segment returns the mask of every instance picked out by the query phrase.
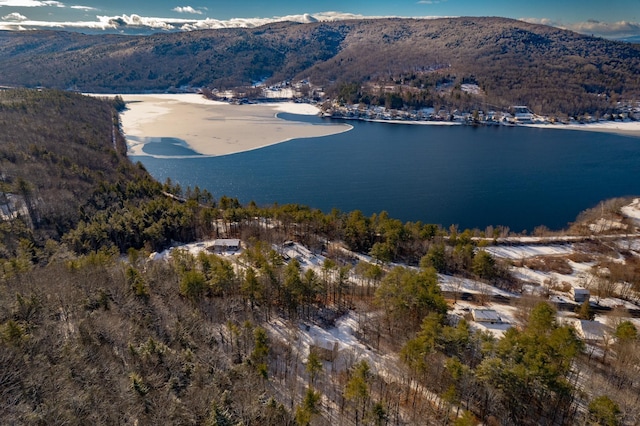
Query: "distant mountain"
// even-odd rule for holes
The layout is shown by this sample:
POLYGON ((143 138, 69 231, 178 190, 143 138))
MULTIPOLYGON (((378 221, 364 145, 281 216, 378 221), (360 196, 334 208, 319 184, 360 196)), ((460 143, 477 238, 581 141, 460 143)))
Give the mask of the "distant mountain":
POLYGON ((488 108, 525 104, 538 113, 604 113, 619 99, 640 98, 640 45, 591 37, 556 28, 501 18, 450 18, 430 20, 410 19, 359 20, 334 22, 278 23, 250 29, 227 29, 158 34, 147 36, 91 35, 62 32, 0 32, 0 85, 42 86, 98 92, 164 91, 181 87, 231 88, 259 81, 307 80, 336 94, 347 83, 355 83, 362 92, 355 98, 364 101, 392 90, 410 104, 488 108), (474 94, 460 90, 463 83, 476 84, 481 89, 474 94))

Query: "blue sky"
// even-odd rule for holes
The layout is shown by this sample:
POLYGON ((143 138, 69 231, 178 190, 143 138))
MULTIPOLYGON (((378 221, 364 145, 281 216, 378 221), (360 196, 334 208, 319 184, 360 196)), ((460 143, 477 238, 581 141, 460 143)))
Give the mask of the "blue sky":
POLYGON ((115 0, 0 0, 0 29, 56 28, 98 32, 102 31, 127 33, 236 26, 255 26, 285 17, 300 21, 313 19, 332 20, 354 17, 382 17, 499 16, 520 19, 562 27, 580 32, 614 38, 640 36, 640 0, 618 0, 611 2, 600 0, 490 0, 404 0, 384 1, 364 0, 280 1, 270 2, 254 0, 230 1, 183 0, 149 0, 145 1, 115 0))

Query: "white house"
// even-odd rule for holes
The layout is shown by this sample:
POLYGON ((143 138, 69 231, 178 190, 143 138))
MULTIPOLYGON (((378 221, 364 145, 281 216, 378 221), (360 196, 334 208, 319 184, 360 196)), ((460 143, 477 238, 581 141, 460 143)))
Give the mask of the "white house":
POLYGON ((533 113, 529 110, 527 106, 513 106, 514 114, 516 122, 523 123, 531 123, 534 117, 533 113))

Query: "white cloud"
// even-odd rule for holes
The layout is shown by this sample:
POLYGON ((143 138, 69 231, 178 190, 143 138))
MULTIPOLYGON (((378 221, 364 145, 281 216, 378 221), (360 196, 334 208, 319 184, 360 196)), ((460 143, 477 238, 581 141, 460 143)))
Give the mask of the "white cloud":
MULTIPOLYGON (((294 15, 266 18, 235 18, 227 20, 188 18, 190 19, 151 17, 145 17, 137 15, 105 16, 97 16, 97 21, 64 22, 32 21, 19 14, 11 14, 4 16, 0 22, 0 30, 19 30, 44 28, 78 30, 86 29, 135 34, 142 34, 157 31, 189 31, 203 29, 234 28, 251 28, 276 22, 288 21, 302 23, 359 19, 380 19, 400 16, 368 16, 356 14, 329 11, 320 13, 294 15)), ((640 36, 640 23, 624 21, 616 22, 602 22, 593 20, 584 22, 568 24, 544 18, 522 18, 521 20, 532 23, 548 25, 571 30, 581 33, 619 39, 629 37, 640 36)), ((65 7, 63 3, 55 1, 21 0, 0 0, 0 6, 11 5, 20 5, 25 7, 48 6, 65 7)), ((71 6, 72 8, 89 11, 96 9, 83 6, 71 6)), ((443 17, 424 16, 413 19, 430 19, 443 17)), ((183 6, 182 10, 194 9, 189 6, 183 6)), ((436 0, 420 0, 423 2, 436 0)))
POLYGON ((58 1, 44 0, 46 1, 36 0, 0 0, 0 7, 4 6, 15 7, 42 7, 46 6, 65 7, 65 5, 58 1))
POLYGON ((567 27, 574 31, 587 34, 594 34, 606 37, 627 37, 640 35, 640 23, 636 22, 623 21, 615 22, 588 21, 570 25, 567 27))
POLYGON ((45 28, 77 30, 85 29, 133 33, 137 34, 155 31, 189 31, 203 29, 234 28, 251 28, 275 22, 289 21, 303 23, 322 21, 336 21, 352 19, 377 19, 386 18, 390 16, 368 16, 337 12, 325 12, 314 14, 306 14, 267 18, 235 18, 227 20, 207 19, 190 19, 145 17, 134 14, 117 16, 97 16, 97 21, 62 22, 48 21, 21 21, 19 26, 13 22, 0 22, 0 30, 19 30, 45 28))
POLYGON ((367 16, 348 13, 334 12, 325 12, 321 13, 311 14, 289 15, 280 17, 264 18, 235 18, 227 20, 220 20, 208 18, 203 20, 196 20, 186 23, 180 27, 181 30, 188 31, 203 29, 238 28, 252 28, 276 22, 282 22, 287 21, 301 23, 308 23, 322 21, 326 22, 355 19, 377 19, 388 18, 381 16, 367 16))
POLYGON ((112 17, 106 16, 98 16, 99 21, 107 28, 111 28, 115 29, 125 27, 146 28, 156 30, 166 30, 168 31, 177 29, 176 24, 186 23, 186 20, 170 20, 162 18, 144 17, 134 14, 130 15, 125 15, 112 17))
POLYGON ((72 9, 87 11, 96 11, 100 9, 88 6, 74 5, 69 7, 72 9))
POLYGON ((199 14, 200 15, 204 13, 200 10, 197 10, 190 6, 186 6, 180 7, 181 6, 173 8, 172 10, 179 13, 199 14))
POLYGON ((606 38, 620 39, 640 36, 640 23, 627 21, 610 22, 606 22, 594 20, 590 20, 582 22, 569 23, 565 23, 546 18, 522 18, 521 20, 531 23, 547 25, 580 33, 590 35, 594 35, 606 38))
POLYGON ((18 22, 25 21, 29 18, 19 13, 15 12, 9 14, 2 17, 2 20, 7 21, 18 22))

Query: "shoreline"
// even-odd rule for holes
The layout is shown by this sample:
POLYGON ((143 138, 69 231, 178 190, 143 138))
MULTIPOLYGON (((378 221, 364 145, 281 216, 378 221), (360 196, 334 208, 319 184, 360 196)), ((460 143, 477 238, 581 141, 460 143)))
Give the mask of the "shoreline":
POLYGON ((640 121, 624 121, 620 122, 610 121, 600 121, 602 122, 579 124, 539 124, 535 123, 527 124, 521 124, 518 126, 546 129, 575 130, 608 133, 626 136, 640 137, 640 121))
MULTIPOLYGON (((608 133, 629 136, 640 137, 640 121, 624 121, 620 122, 608 121, 600 121, 600 122, 580 124, 529 123, 505 124, 496 123, 489 125, 480 122, 477 127, 487 127, 491 126, 496 127, 524 127, 546 129, 571 130, 608 133)), ((381 119, 377 119, 354 117, 329 117, 331 118, 350 121, 358 121, 379 123, 386 124, 400 124, 442 126, 456 126, 473 125, 460 121, 447 121, 425 120, 419 121, 415 120, 381 119)))
MULTIPOLYGON (((297 139, 328 136, 352 130, 353 126, 345 123, 314 124, 281 119, 277 115, 282 112, 303 115, 319 115, 320 109, 313 104, 288 102, 270 102, 241 105, 236 105, 225 102, 210 100, 199 94, 120 94, 128 108, 120 114, 122 127, 127 141, 129 155, 137 156, 152 156, 160 158, 167 156, 149 154, 143 151, 144 145, 165 138, 177 139, 199 156, 221 156, 249 151, 297 139)), ((640 138, 640 121, 607 122, 580 124, 526 123, 507 126, 600 132, 640 138)), ((389 124, 399 124, 445 126, 466 125, 461 122, 370 119, 357 117, 349 118, 337 117, 342 120, 353 120, 389 124)))
POLYGON ((198 94, 145 94, 135 95, 121 95, 128 108, 120 114, 122 128, 127 142, 129 155, 163 157, 149 154, 143 151, 144 144, 153 143, 163 138, 179 139, 187 147, 201 156, 220 156, 249 151, 296 139, 327 136, 349 131, 354 127, 347 124, 314 124, 280 119, 277 114, 284 112, 305 115, 316 115, 319 110, 314 105, 289 102, 285 103, 266 103, 243 105, 234 105, 224 102, 209 100, 198 94))

